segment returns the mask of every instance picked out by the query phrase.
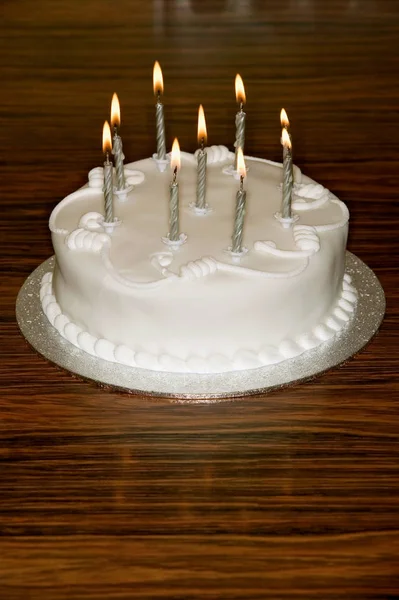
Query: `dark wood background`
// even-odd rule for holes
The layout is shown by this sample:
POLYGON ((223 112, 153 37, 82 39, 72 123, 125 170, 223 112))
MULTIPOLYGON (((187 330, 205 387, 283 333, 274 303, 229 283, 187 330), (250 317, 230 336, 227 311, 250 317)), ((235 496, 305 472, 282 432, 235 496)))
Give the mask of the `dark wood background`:
POLYGON ((398 206, 399 4, 397 0, 83 0, 3 0, 1 7, 1 218, 1 296, 0 599, 224 599, 391 599, 399 597, 399 545, 398 242, 398 206), (377 338, 354 359, 314 381, 263 396, 209 405, 181 405, 110 392, 73 378, 36 355, 19 334, 14 315, 15 296, 27 275, 52 253, 47 221, 54 204, 86 181, 87 171, 101 162, 101 131, 114 90, 121 98, 125 152, 130 161, 154 152, 152 67, 157 58, 164 69, 168 146, 177 134, 184 150, 196 149, 196 110, 200 101, 205 105, 210 143, 232 144, 235 106, 233 84, 236 71, 244 77, 248 99, 247 153, 279 160, 279 109, 285 105, 292 123, 296 161, 305 172, 326 185, 348 204, 352 216, 349 248, 376 271, 388 296, 387 316, 377 338))

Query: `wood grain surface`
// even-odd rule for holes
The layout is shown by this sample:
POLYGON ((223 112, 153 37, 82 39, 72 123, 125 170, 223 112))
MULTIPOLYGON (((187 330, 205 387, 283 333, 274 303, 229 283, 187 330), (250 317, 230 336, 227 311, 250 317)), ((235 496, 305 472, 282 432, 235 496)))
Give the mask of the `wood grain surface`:
POLYGON ((116 599, 242 600, 255 599, 388 599, 399 598, 399 562, 398 223, 399 3, 393 0, 121 0, 3 0, 1 7, 1 218, 1 296, 0 599, 116 599), (279 109, 285 105, 292 123, 296 164, 347 202, 352 217, 348 248, 375 270, 387 294, 387 315, 379 334, 365 350, 344 365, 311 382, 263 396, 209 405, 184 405, 115 393, 75 379, 34 354, 19 333, 14 314, 16 293, 31 271, 53 253, 47 219, 56 202, 85 182, 88 170, 101 163, 101 126, 108 114, 111 95, 116 90, 121 100, 125 154, 130 161, 154 152, 152 65, 157 58, 164 68, 168 147, 177 135, 184 150, 196 149, 196 108, 201 101, 206 109, 210 143, 233 145, 235 104, 233 82, 237 71, 243 76, 247 91, 247 153, 279 160, 279 109))

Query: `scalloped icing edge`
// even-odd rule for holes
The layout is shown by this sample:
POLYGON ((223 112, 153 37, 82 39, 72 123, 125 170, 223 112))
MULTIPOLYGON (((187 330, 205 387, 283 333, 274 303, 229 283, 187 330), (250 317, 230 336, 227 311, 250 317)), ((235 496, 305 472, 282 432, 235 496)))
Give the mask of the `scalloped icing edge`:
POLYGON ((232 359, 220 354, 215 354, 205 358, 193 356, 185 360, 163 353, 158 356, 139 350, 134 351, 125 345, 116 345, 109 340, 97 338, 70 321, 62 311, 53 293, 52 284, 52 272, 48 272, 42 277, 40 289, 40 298, 43 311, 49 321, 61 336, 78 348, 97 358, 122 364, 131 367, 137 367, 156 371, 188 373, 216 373, 245 370, 272 365, 297 356, 308 350, 316 347, 333 337, 344 328, 353 316, 357 301, 357 291, 351 284, 351 277, 346 273, 343 278, 341 294, 333 310, 322 322, 313 327, 310 333, 302 335, 293 340, 288 339, 281 342, 278 347, 264 345, 257 353, 243 349, 238 351, 232 359))

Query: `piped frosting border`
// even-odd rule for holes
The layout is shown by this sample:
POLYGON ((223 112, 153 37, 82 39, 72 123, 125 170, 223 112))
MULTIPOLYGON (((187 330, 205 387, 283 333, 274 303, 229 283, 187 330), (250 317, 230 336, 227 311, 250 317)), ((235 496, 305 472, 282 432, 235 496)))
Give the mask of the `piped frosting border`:
POLYGON ((348 274, 344 275, 340 297, 329 316, 312 328, 311 332, 292 340, 288 339, 281 342, 278 347, 265 345, 256 352, 243 349, 238 351, 232 359, 222 355, 211 355, 205 358, 192 356, 185 361, 177 357, 164 353, 157 356, 138 349, 134 350, 124 345, 116 345, 111 340, 97 338, 70 321, 68 317, 63 313, 54 295, 52 285, 52 272, 48 272, 42 278, 40 290, 40 299, 43 310, 49 321, 57 330, 61 336, 78 348, 95 357, 129 366, 159 371, 176 372, 216 373, 249 369, 275 364, 299 355, 308 350, 316 347, 333 337, 343 329, 350 320, 355 310, 357 299, 357 292, 351 283, 351 278, 348 274))

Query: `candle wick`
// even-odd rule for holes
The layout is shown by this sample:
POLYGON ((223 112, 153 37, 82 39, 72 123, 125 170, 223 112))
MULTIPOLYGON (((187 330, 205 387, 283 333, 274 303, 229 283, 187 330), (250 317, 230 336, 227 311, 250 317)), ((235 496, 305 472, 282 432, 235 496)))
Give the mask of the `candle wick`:
POLYGON ((240 111, 242 114, 243 110, 243 103, 241 100, 240 105, 240 111))
POLYGON ((173 173, 173 183, 176 183, 177 177, 177 166, 175 166, 173 173))
POLYGON ((160 104, 161 104, 161 94, 160 90, 157 90, 157 103, 160 104))
POLYGON ((107 150, 106 155, 106 164, 108 165, 110 164, 109 157, 109 153, 107 150))
POLYGON ((118 134, 118 129, 117 125, 114 125, 114 136, 117 136, 118 134))
POLYGON ((243 190, 244 178, 242 174, 240 177, 240 191, 242 192, 243 190))
POLYGON ((205 139, 203 136, 201 139, 201 151, 205 150, 204 149, 205 139))

